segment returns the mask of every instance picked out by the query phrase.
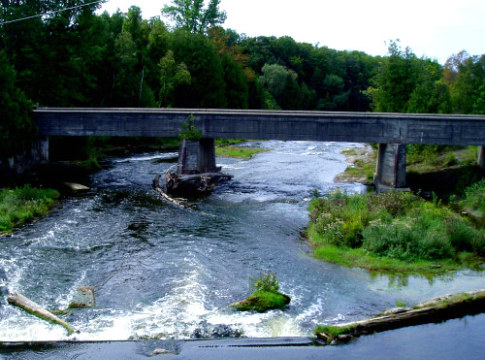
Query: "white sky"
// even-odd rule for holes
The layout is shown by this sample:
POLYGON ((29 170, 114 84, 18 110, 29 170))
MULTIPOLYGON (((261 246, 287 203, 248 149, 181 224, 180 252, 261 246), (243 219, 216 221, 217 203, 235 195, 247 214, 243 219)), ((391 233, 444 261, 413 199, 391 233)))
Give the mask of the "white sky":
MULTIPOLYGON (((261 35, 278 37, 287 35, 299 42, 305 42, 340 50, 360 50, 372 55, 385 55, 387 51, 386 41, 399 38, 402 47, 409 46, 416 55, 437 59, 442 65, 449 56, 462 50, 466 50, 472 55, 485 55, 485 0, 479 0, 326 0, 222 0, 220 7, 227 12, 227 19, 223 26, 252 37, 261 35)), ((161 8, 172 1, 130 0, 109 0, 102 9, 112 13, 118 8, 125 13, 132 4, 140 7, 144 18, 161 15, 161 8)))

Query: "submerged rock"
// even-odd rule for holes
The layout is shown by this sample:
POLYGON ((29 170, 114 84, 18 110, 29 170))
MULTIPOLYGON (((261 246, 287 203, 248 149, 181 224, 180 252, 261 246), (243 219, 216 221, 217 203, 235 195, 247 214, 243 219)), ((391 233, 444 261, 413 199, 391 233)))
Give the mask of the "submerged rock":
POLYGON ((291 299, 289 296, 279 292, 261 291, 256 291, 248 298, 238 302, 229 305, 239 311, 251 311, 264 312, 268 310, 275 309, 283 309, 290 303, 291 299))
POLYGON ((95 300, 94 288, 91 286, 82 286, 77 288, 77 291, 68 307, 69 309, 78 308, 91 308, 96 305, 95 300))
MULTIPOLYGON (((7 276, 5 271, 3 270, 5 269, 0 268, 0 297, 2 298, 8 293, 7 284, 7 276)), ((2 305, 2 301, 0 301, 0 306, 2 305)))
POLYGON ((229 325, 222 324, 214 325, 210 325, 205 322, 201 324, 201 327, 196 328, 191 335, 192 339, 225 338, 237 338, 241 337, 242 333, 240 329, 234 329, 229 325))
POLYGON ((153 350, 150 356, 163 355, 169 354, 173 354, 173 352, 169 350, 165 349, 162 349, 158 348, 158 349, 153 350))

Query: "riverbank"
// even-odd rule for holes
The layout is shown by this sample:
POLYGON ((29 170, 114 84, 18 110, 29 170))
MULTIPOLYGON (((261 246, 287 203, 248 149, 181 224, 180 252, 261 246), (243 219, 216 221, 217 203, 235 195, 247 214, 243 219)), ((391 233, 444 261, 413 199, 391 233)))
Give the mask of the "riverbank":
POLYGON ((32 221, 48 213, 49 209, 53 206, 60 195, 58 191, 53 189, 39 189, 33 188, 28 185, 11 189, 0 189, 0 236, 11 234, 14 228, 32 221))
MULTIPOLYGON (((411 187, 418 195, 402 193, 348 195, 337 192, 324 198, 314 199, 310 205, 310 224, 307 231, 311 243, 314 247, 314 256, 322 260, 350 267, 356 266, 375 271, 424 274, 430 276, 464 268, 480 268, 485 252, 485 180, 474 182, 483 175, 482 170, 472 164, 474 154, 471 148, 460 149, 458 157, 453 147, 439 151, 424 151, 411 153, 410 159, 413 182, 411 187), (425 183, 425 190, 417 183, 417 179, 429 177, 432 172, 448 173, 447 177, 436 179, 434 184, 425 183), (441 189, 444 185, 446 192, 435 193, 433 189, 441 189), (423 197, 432 200, 426 202, 423 197)), ((348 149, 343 151, 351 165, 335 179, 341 181, 355 181, 370 180, 370 166, 375 163, 375 151, 366 144, 364 148, 348 149)))

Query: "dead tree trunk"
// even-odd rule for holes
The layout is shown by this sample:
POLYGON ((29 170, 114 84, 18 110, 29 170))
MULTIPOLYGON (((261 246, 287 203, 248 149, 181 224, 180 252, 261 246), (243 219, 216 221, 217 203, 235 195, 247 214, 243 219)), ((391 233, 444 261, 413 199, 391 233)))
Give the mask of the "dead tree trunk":
POLYGON ((173 198, 166 194, 161 187, 160 188, 159 182, 161 175, 157 174, 153 181, 153 188, 166 200, 180 207, 188 209, 192 209, 192 206, 184 203, 184 202, 173 198))
POLYGON ((335 326, 327 326, 317 331, 317 337, 329 343, 339 343, 348 341, 355 337, 368 334, 428 323, 439 322, 446 320, 479 313, 485 312, 485 289, 472 292, 461 293, 456 295, 449 295, 431 300, 420 304, 412 308, 397 308, 386 311, 382 314, 373 318, 335 326))
POLYGON ((53 314, 34 302, 17 292, 13 292, 7 299, 9 303, 13 305, 21 308, 31 314, 39 318, 55 324, 63 326, 67 331, 70 336, 74 330, 69 324, 53 314))

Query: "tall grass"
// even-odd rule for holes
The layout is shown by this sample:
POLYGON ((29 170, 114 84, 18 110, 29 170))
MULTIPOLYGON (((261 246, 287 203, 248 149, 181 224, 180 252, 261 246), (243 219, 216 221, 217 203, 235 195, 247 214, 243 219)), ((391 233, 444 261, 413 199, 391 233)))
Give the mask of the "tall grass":
POLYGON ((51 189, 37 189, 26 185, 21 188, 0 190, 0 232, 10 233, 14 227, 22 224, 40 215, 45 215, 53 204, 55 200, 59 195, 58 191, 51 189))
POLYGON ((365 194, 349 195, 338 192, 327 197, 313 200, 310 206, 310 231, 313 235, 311 240, 317 247, 328 245, 355 249, 360 248, 371 254, 404 261, 451 259, 458 260, 458 253, 464 251, 474 252, 478 254, 485 254, 485 234, 483 230, 477 229, 465 218, 455 213, 437 201, 427 202, 412 193, 400 192, 392 192, 381 194, 365 194))
POLYGON ((482 215, 485 215, 485 179, 481 179, 483 180, 479 181, 465 189, 465 198, 459 203, 463 206, 481 212, 482 215))

